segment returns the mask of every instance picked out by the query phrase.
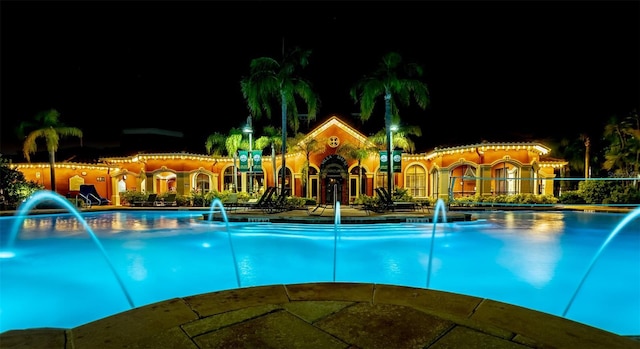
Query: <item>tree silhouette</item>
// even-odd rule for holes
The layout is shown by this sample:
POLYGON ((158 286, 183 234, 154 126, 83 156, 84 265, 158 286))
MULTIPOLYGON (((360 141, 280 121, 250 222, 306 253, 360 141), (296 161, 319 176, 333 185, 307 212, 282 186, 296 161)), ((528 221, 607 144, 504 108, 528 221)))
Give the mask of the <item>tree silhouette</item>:
POLYGON ((46 111, 40 112, 34 117, 34 122, 28 121, 20 123, 18 127, 18 135, 22 138, 26 130, 32 129, 27 135, 23 144, 23 153, 27 161, 30 162, 30 155, 37 151, 37 139, 44 138, 49 156, 51 187, 52 192, 56 192, 55 165, 55 155, 59 146, 59 142, 62 137, 71 136, 79 137, 82 145, 83 132, 79 128, 66 126, 60 120, 60 114, 56 109, 51 109, 46 111))

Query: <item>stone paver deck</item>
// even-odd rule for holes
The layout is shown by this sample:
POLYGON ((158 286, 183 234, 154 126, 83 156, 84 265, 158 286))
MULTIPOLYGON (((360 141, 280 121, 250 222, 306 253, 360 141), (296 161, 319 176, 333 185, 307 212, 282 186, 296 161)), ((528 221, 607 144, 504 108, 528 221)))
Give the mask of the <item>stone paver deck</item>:
POLYGON ((391 348, 594 348, 620 349, 640 348, 640 342, 628 337, 618 335, 559 317, 487 299, 427 289, 364 283, 309 283, 252 287, 216 292, 171 299, 134 309, 70 329, 37 329, 8 331, 0 335, 0 348, 92 349, 99 348, 391 348))

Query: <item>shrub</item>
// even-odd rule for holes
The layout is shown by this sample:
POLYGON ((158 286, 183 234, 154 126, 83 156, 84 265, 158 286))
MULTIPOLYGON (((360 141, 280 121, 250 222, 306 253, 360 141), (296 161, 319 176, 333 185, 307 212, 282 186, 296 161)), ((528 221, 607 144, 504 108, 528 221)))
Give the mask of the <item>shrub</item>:
POLYGON ((561 194, 561 195, 559 199, 559 202, 563 204, 584 204, 585 200, 580 191, 566 191, 561 194))
POLYGON ((0 197, 0 208, 3 204, 6 209, 16 209, 21 203, 38 190, 44 190, 45 187, 35 182, 26 180, 23 173, 15 169, 10 168, 8 160, 0 156, 0 197))
POLYGON ((589 180, 580 182, 578 186, 582 196, 587 204, 599 204, 603 203, 606 198, 609 197, 615 186, 612 182, 599 180, 589 180))
POLYGON ((394 190, 392 194, 392 200, 395 201, 413 201, 413 197, 409 194, 409 190, 404 188, 402 188, 396 187, 398 188, 394 188, 394 190))
POLYGON ((144 201, 147 199, 148 195, 147 193, 139 191, 133 190, 128 190, 124 192, 120 192, 121 204, 127 204, 132 205, 134 202, 139 201, 144 201))
POLYGON ((520 205, 543 204, 554 204, 558 202, 557 198, 556 198, 551 195, 542 195, 523 193, 524 194, 506 195, 483 196, 478 194, 470 196, 458 197, 451 201, 452 205, 473 207, 484 204, 499 204, 520 205))
POLYGON ((304 198, 292 196, 287 198, 287 206, 290 208, 294 209, 299 208, 303 208, 307 202, 307 198, 304 198))
POLYGON ((211 205, 213 199, 218 198, 222 200, 219 192, 215 191, 210 191, 204 194, 198 190, 192 190, 190 193, 190 199, 192 206, 197 207, 207 207, 211 205))
POLYGON ((613 188, 609 196, 603 200, 603 204, 640 204, 640 190, 632 186, 627 186, 617 185, 613 187, 613 188))
POLYGON ((310 206, 316 206, 317 204, 317 200, 314 198, 304 198, 305 202, 305 204, 303 205, 310 206))

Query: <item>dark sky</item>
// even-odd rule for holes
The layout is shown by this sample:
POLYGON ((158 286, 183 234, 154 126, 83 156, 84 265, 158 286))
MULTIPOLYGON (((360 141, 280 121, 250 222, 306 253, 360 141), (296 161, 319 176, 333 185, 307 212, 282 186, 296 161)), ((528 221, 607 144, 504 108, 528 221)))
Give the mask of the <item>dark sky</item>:
MULTIPOLYGON (((282 47, 299 46, 313 50, 309 68, 301 74, 311 80, 322 102, 318 121, 336 113, 348 117, 359 110, 347 94, 351 86, 362 76, 371 72, 384 52, 398 51, 406 61, 423 64, 432 102, 426 111, 408 107, 400 110, 404 123, 421 126, 424 135, 417 142, 419 151, 430 151, 433 147, 476 143, 482 141, 523 141, 576 136, 585 132, 599 137, 609 116, 625 114, 638 107, 640 74, 639 1, 501 1, 323 2, 117 1, 1 1, 1 101, 1 152, 9 154, 21 145, 13 130, 21 120, 30 120, 37 112, 55 107, 61 114, 61 121, 84 130, 85 144, 96 145, 119 139, 122 128, 155 127, 184 132, 187 151, 203 153, 205 137, 215 132, 227 133, 230 127, 240 127, 249 114, 239 88, 239 79, 248 74, 250 59, 262 56, 281 57, 282 47)), ((367 122, 349 121, 366 134, 383 128, 383 108, 367 122)), ((274 107, 276 117, 271 123, 279 128, 279 106, 274 107)), ((267 124, 269 120, 255 121, 256 126, 267 124)))

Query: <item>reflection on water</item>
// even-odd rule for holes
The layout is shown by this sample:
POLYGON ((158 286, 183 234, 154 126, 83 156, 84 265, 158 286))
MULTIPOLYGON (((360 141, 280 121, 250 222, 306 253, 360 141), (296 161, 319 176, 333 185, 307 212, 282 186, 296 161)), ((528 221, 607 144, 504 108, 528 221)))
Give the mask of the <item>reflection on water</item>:
POLYGON ((519 278, 536 287, 541 287, 554 278, 556 265, 562 256, 562 251, 558 242, 565 229, 564 215, 560 213, 551 213, 519 214, 512 212, 503 213, 505 231, 492 235, 504 242, 496 260, 499 264, 511 271, 519 278), (500 239, 503 233, 510 233, 517 234, 519 238, 515 239, 508 238, 500 239))
MULTIPOLYGON (((201 217, 201 214, 194 213, 182 214, 159 214, 155 212, 138 213, 122 212, 115 212, 111 213, 85 213, 81 215, 96 234, 104 236, 125 233, 138 233, 151 232, 158 230, 185 229, 191 224, 194 218, 201 217)), ((53 238, 86 237, 87 233, 82 223, 71 214, 57 214, 53 215, 35 215, 24 218, 18 238, 23 240, 53 238)), ((0 232, 9 231, 13 222, 12 217, 0 217, 0 232)))

